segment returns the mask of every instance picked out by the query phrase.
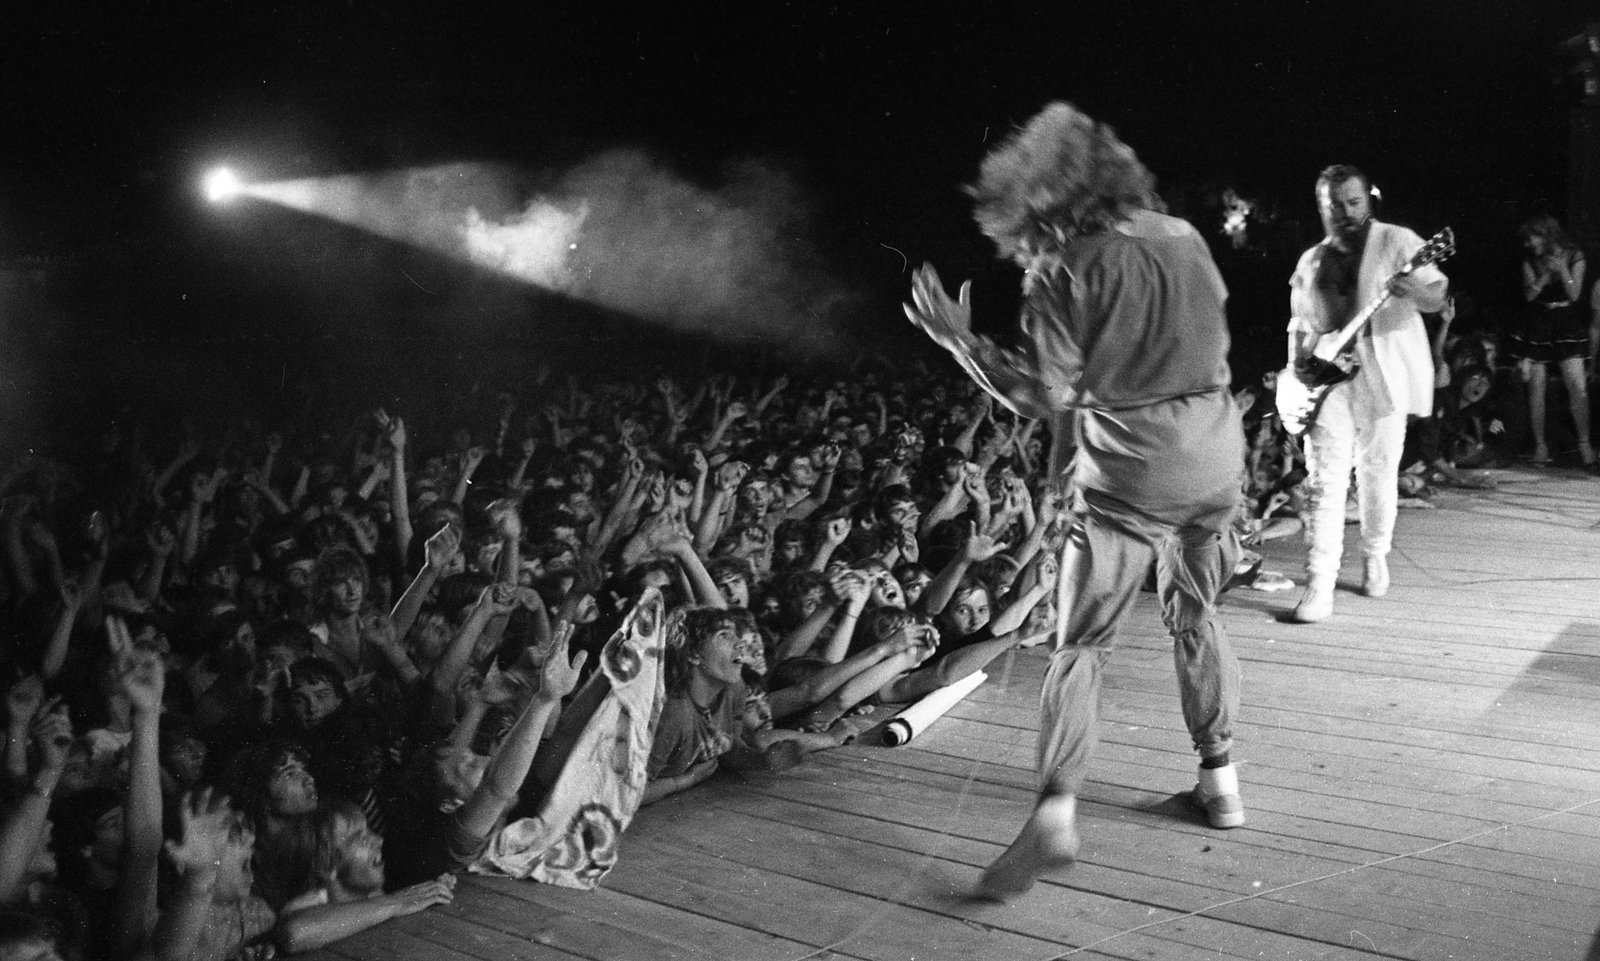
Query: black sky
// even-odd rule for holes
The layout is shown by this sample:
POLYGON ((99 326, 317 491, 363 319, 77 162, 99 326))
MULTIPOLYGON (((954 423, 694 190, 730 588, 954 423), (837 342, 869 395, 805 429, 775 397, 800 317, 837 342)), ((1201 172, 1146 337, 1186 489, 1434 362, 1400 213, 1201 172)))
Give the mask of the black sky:
MULTIPOLYGON (((988 145, 1050 99, 1068 99, 1117 127, 1169 189, 1230 186, 1311 219, 1310 184, 1319 168, 1336 160, 1361 164, 1384 187, 1393 211, 1425 227, 1452 221, 1489 239, 1532 208, 1565 209, 1566 113, 1576 100, 1572 84, 1555 81, 1555 44, 1600 15, 1600 5, 1572 0, 1360 3, 1110 2, 918 4, 728 3, 714 11, 695 5, 385 3, 122 3, 91 15, 76 5, 40 3, 3 13, 8 135, 0 145, 0 256, 102 254, 142 280, 145 310, 195 286, 190 270, 218 271, 217 251, 244 244, 244 227, 209 225, 193 182, 219 158, 250 164, 263 177, 396 169, 442 161, 489 160, 553 169, 617 144, 646 149, 688 175, 712 178, 730 158, 771 157, 795 173, 813 200, 818 241, 852 281, 898 290, 904 261, 930 257, 980 271, 989 256, 959 192, 988 145)), ((230 284, 272 286, 271 247, 220 262, 230 284)), ((336 281, 336 264, 313 280, 336 281)))

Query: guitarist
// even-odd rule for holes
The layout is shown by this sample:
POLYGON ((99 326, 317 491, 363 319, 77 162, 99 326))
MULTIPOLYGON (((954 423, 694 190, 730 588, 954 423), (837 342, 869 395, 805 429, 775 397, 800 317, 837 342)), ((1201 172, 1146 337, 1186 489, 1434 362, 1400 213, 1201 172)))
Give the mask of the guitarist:
MULTIPOLYGON (((1437 311, 1444 305, 1449 281, 1431 265, 1394 277, 1387 286, 1391 297, 1349 346, 1358 367, 1352 378, 1331 388, 1305 440, 1309 485, 1307 588, 1291 617, 1301 624, 1323 620, 1332 613, 1334 587, 1341 563, 1345 506, 1353 466, 1357 475, 1361 547, 1364 559, 1362 593, 1381 598, 1390 586, 1387 562, 1396 517, 1398 472, 1408 415, 1429 416, 1434 376, 1429 343, 1420 313, 1437 311)), ((1311 355, 1319 337, 1335 333, 1367 304, 1384 294, 1384 281, 1403 267, 1424 243, 1412 230, 1374 220, 1370 180, 1356 167, 1335 164, 1320 172, 1315 191, 1326 238, 1303 254, 1290 283, 1289 364, 1311 355)))

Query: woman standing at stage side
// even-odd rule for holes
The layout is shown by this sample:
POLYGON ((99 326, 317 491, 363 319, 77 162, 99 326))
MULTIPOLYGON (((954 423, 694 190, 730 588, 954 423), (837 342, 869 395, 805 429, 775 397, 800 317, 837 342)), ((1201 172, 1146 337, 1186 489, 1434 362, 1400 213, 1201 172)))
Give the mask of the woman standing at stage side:
POLYGON ((1533 463, 1548 464, 1551 458, 1546 437, 1546 393, 1549 364, 1558 364, 1567 389, 1569 405, 1577 433, 1580 459, 1587 468, 1596 468, 1596 455, 1591 443, 1584 358, 1591 352, 1585 280, 1586 264, 1583 252, 1570 240, 1555 218, 1542 214, 1525 222, 1518 230, 1526 255, 1522 263, 1522 293, 1529 306, 1512 344, 1518 355, 1520 374, 1527 385, 1531 424, 1535 446, 1533 463))

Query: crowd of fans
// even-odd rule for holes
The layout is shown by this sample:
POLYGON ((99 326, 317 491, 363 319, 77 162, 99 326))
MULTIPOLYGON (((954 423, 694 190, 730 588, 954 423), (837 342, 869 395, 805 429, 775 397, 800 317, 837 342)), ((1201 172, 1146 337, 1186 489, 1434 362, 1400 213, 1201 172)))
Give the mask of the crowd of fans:
MULTIPOLYGON (((7 736, 0 831, 0 957, 224 959, 306 951, 453 898, 455 881, 510 819, 538 810, 593 704, 580 695, 604 645, 642 596, 660 594, 666 611, 666 694, 652 731, 644 804, 693 786, 720 771, 780 770, 860 735, 875 704, 908 702, 1052 634, 1058 559, 1071 514, 1060 480, 1044 483, 1046 430, 996 405, 953 369, 860 362, 841 380, 706 371, 608 382, 536 375, 504 392, 409 410, 365 408, 353 421, 270 423, 247 412, 169 428, 119 420, 81 450, 20 457, 0 477, 0 599, 7 736)), ((1438 416, 1416 425, 1403 494, 1425 498, 1429 485, 1481 483, 1469 469, 1509 459, 1506 406, 1519 392, 1492 323, 1461 297, 1437 321, 1438 416)), ((1236 529, 1246 546, 1298 531, 1305 473, 1299 451, 1272 414, 1271 381, 1239 390, 1249 444, 1236 529)), ((1264 590, 1289 585, 1248 552, 1234 582, 1264 590)))
POLYGON ((859 735, 874 704, 911 701, 1051 632, 1057 559, 1067 513, 1060 488, 1038 483, 1046 436, 954 376, 857 372, 848 381, 802 383, 727 374, 604 383, 536 377, 533 386, 449 409, 367 410, 353 423, 270 424, 245 416, 171 430, 120 422, 79 451, 23 456, 0 477, 0 605, 5 609, 5 818, 0 830, 0 949, 53 945, 63 958, 226 958, 308 950, 453 897, 455 872, 471 865, 508 820, 539 808, 566 729, 595 707, 574 696, 627 612, 648 592, 666 604, 666 696, 653 729, 645 804, 723 771, 780 770, 859 735))

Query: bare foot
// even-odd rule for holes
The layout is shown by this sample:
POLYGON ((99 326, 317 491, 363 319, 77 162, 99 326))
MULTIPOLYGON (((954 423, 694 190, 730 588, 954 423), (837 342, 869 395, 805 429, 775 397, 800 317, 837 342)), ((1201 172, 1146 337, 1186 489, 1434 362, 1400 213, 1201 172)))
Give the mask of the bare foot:
POLYGON ((985 870, 975 893, 980 898, 1003 902, 1026 893, 1041 874, 1073 863, 1079 842, 1075 824, 1075 797, 1067 794, 1042 799, 1017 837, 1002 855, 985 870))

